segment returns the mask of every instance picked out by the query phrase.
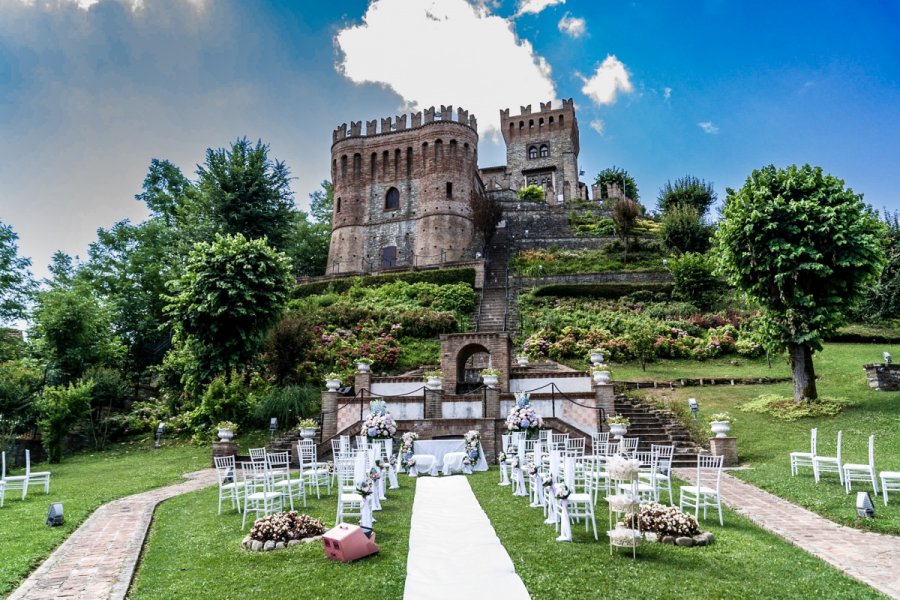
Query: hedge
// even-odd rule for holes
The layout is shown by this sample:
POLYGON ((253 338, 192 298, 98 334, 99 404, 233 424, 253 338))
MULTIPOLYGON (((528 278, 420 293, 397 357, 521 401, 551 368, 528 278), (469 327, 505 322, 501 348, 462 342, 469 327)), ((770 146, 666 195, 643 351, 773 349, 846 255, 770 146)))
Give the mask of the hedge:
POLYGON ((299 284, 292 290, 291 297, 296 299, 328 292, 341 293, 346 291, 356 284, 364 286, 376 286, 400 280, 410 283, 424 282, 442 285, 457 283, 466 283, 474 287, 475 279, 475 269, 471 267, 464 268, 423 270, 363 276, 358 276, 323 280, 299 284))
POLYGON ((534 296, 577 297, 590 297, 614 299, 639 291, 648 291, 654 293, 670 294, 673 287, 671 283, 595 283, 591 284, 553 284, 537 288, 534 292, 534 296))

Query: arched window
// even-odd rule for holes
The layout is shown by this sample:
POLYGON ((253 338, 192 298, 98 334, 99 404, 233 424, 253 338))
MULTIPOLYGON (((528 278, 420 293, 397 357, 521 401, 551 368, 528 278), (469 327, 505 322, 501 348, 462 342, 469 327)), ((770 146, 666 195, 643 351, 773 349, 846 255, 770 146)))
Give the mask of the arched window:
POLYGON ((336 199, 336 212, 339 213, 341 212, 341 199, 340 197, 336 199))
POLYGON ((532 129, 534 126, 534 121, 535 120, 531 119, 529 121, 529 129, 532 129))
POLYGON ((540 147, 540 157, 545 158, 549 156, 549 149, 548 145, 544 144, 543 143, 540 147))
POLYGON ((391 268, 397 265, 397 246, 386 246, 382 248, 381 257, 381 268, 391 268))
POLYGON ((396 188, 392 187, 386 192, 385 203, 385 210, 395 210, 400 208, 400 196, 399 192, 396 188))
POLYGON ((412 173, 413 151, 412 147, 407 147, 406 170, 406 178, 410 178, 412 173))
POLYGON ((534 159, 538 157, 538 150, 536 146, 530 146, 528 149, 528 158, 530 159, 534 159))
POLYGON ((348 160, 347 155, 342 155, 341 158, 341 178, 343 181, 346 177, 347 169, 347 164, 348 160))
POLYGON ((544 125, 544 118, 542 117, 540 118, 539 119, 539 128, 542 128, 544 125))
POLYGON ((370 158, 371 162, 370 167, 370 182, 374 182, 376 178, 377 158, 377 153, 373 152, 370 158))
POLYGON ((552 116, 550 116, 548 120, 549 125, 555 124, 554 123, 554 117, 552 116))

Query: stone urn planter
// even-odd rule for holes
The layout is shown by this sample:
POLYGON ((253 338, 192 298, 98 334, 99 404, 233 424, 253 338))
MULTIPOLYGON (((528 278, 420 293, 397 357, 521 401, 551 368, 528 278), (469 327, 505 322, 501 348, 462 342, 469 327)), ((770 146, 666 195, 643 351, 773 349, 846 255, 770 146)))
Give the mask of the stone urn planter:
POLYGON ((357 368, 359 373, 368 373, 370 370, 370 363, 364 362, 358 362, 357 364, 357 368))
POLYGON ((338 379, 326 379, 326 389, 329 391, 337 391, 341 385, 341 381, 338 379))
POLYGON ((223 429, 218 429, 217 433, 220 442, 229 442, 234 438, 234 433, 232 429, 222 428, 223 429))
POLYGON ((496 387, 499 381, 499 377, 495 375, 483 375, 482 378, 483 382, 487 387, 492 388, 496 387))
POLYGON ((590 360, 592 364, 599 364, 603 363, 604 357, 602 353, 596 351, 592 351, 590 355, 590 360))
POLYGON ((313 428, 300 428, 300 437, 303 439, 311 439, 315 438, 316 433, 317 429, 313 428))
POLYGON ((593 379, 596 385, 604 385, 609 384, 610 380, 610 371, 601 370, 599 371, 593 371, 593 379))
POLYGON ((730 430, 730 421, 711 421, 710 424, 710 428, 713 433, 715 433, 717 438, 722 438, 727 437, 727 435, 730 430))
POLYGON ((426 387, 431 390, 437 390, 442 389, 443 378, 438 376, 429 376, 426 380, 426 387))
POLYGON ((609 425, 610 431, 611 436, 622 438, 627 432, 627 427, 623 424, 618 423, 614 423, 609 425))
POLYGON ((517 365, 521 367, 527 366, 529 363, 529 358, 526 356, 517 356, 516 359, 517 365))

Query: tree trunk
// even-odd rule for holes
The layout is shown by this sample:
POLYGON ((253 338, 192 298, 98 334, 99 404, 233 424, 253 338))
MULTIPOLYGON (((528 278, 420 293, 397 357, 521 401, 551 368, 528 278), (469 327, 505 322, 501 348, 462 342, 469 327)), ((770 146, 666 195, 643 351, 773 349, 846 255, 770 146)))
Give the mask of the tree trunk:
POLYGON ((796 403, 805 400, 813 400, 817 399, 817 393, 814 369, 812 358, 812 353, 807 345, 803 344, 788 346, 794 389, 794 399, 796 403))

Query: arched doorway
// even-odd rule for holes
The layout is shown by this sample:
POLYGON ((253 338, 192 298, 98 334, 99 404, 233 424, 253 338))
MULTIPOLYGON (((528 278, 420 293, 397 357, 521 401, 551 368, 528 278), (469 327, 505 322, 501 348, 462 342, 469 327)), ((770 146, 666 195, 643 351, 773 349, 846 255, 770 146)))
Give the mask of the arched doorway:
POLYGON ((456 379, 457 383, 456 394, 466 394, 482 386, 480 371, 492 365, 491 354, 487 348, 480 344, 470 344, 461 348, 456 358, 456 379))

